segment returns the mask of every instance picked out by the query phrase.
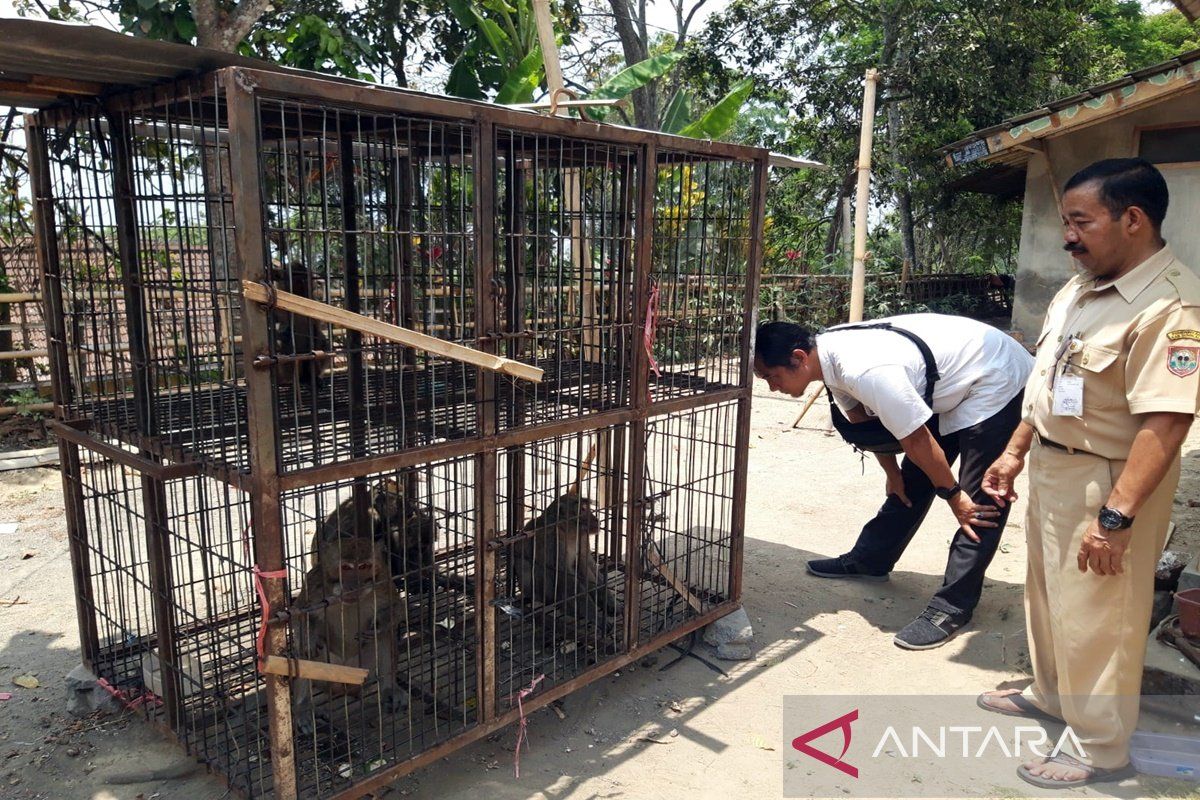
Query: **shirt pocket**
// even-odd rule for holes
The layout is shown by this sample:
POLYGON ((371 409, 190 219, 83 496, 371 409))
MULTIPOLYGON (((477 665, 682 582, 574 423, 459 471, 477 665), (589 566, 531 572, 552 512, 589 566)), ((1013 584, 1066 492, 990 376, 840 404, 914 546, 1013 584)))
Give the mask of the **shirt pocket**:
POLYGON ((1085 408, 1107 409, 1115 407, 1123 397, 1122 385, 1123 381, 1122 371, 1119 364, 1121 352, 1116 349, 1092 343, 1084 343, 1080 351, 1070 360, 1073 371, 1084 378, 1083 404, 1085 408))

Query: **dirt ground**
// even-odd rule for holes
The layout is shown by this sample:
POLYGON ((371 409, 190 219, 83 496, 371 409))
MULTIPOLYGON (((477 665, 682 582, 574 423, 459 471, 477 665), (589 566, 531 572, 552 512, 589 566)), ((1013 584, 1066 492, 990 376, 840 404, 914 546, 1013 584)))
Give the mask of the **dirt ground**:
MULTIPOLYGON (((745 555, 745 606, 755 627, 754 660, 722 663, 727 678, 691 658, 660 672, 675 652, 664 650, 654 663, 625 669, 566 699, 564 721, 545 709, 529 716, 529 750, 522 755, 520 780, 513 779, 513 727, 399 781, 379 796, 474 800, 478 798, 780 798, 786 748, 781 721, 782 697, 795 694, 973 694, 985 688, 1024 685, 1028 680, 1021 599, 1025 552, 1019 512, 1010 525, 971 630, 941 649, 917 654, 894 647, 891 635, 919 613, 940 582, 953 522, 948 510, 938 504, 887 584, 827 582, 805 575, 806 559, 846 551, 883 496, 882 473, 824 431, 827 415, 819 402, 797 431, 790 427, 800 408, 796 401, 769 396, 761 385, 755 401, 745 555)), ((127 785, 112 782, 118 773, 178 765, 183 754, 138 718, 73 719, 65 713, 64 677, 80 658, 58 472, 43 469, 0 473, 0 523, 18 523, 16 534, 0 533, 0 690, 13 696, 0 704, 0 799, 121 800, 164 798, 215 800, 227 795, 221 780, 205 774, 127 785), (31 690, 12 684, 14 676, 35 674, 41 686, 31 690)), ((1172 549, 1200 549, 1200 510, 1187 502, 1200 499, 1200 429, 1187 443, 1172 549)), ((1010 768, 969 778, 914 774, 929 796, 961 796, 984 785, 993 797, 1013 797, 1026 791, 1010 768)), ((1184 796, 1197 785, 1141 778, 1127 796, 1184 796)))

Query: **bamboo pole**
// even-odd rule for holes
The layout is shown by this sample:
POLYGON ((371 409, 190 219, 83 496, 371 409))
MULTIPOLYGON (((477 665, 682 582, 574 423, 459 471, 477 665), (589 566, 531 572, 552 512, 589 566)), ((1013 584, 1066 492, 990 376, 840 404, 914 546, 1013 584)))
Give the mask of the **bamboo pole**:
POLYGON ((438 356, 535 382, 542 382, 543 370, 534 366, 490 354, 437 338, 281 290, 270 292, 265 285, 251 281, 242 280, 243 291, 247 299, 262 304, 273 303, 278 308, 323 322, 425 351, 438 356))
POLYGON ((548 0, 533 0, 533 7, 536 25, 546 73, 547 87, 550 93, 549 100, 550 106, 557 111, 557 94, 565 88, 556 40, 554 36, 551 12, 548 0))
POLYGON ((856 196, 854 249, 849 317, 850 322, 862 321, 865 289, 865 268, 870 187, 871 157, 872 152, 876 89, 879 72, 873 68, 866 71, 858 162, 857 166, 858 176, 856 196))

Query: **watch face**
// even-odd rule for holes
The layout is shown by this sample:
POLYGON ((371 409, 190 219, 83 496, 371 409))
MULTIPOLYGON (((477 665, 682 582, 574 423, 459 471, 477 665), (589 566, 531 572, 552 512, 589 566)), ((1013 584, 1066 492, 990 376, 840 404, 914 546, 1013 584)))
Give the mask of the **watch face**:
POLYGON ((1107 508, 1103 508, 1099 514, 1099 521, 1101 526, 1109 530, 1118 530, 1122 528, 1124 519, 1122 514, 1113 509, 1107 508))

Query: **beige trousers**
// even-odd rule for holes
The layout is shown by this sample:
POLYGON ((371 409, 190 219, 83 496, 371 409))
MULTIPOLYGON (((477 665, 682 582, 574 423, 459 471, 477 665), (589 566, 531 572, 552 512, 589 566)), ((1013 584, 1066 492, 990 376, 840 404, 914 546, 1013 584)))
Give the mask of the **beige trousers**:
POLYGON ((1129 763, 1129 742, 1138 721, 1141 681, 1153 599, 1154 570, 1165 544, 1180 469, 1179 458, 1136 516, 1121 576, 1103 576, 1078 570, 1077 557, 1083 535, 1106 500, 1125 463, 1078 452, 1073 454, 1035 443, 1030 453, 1027 519, 1028 568, 1025 595, 1028 640, 1035 681, 1025 694, 1032 703, 1069 724, 1083 747, 1082 760, 1100 768, 1117 768, 1129 763))

